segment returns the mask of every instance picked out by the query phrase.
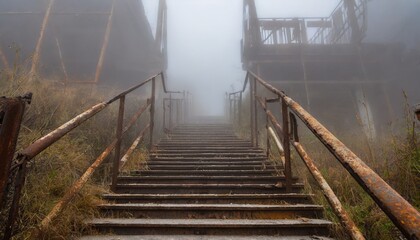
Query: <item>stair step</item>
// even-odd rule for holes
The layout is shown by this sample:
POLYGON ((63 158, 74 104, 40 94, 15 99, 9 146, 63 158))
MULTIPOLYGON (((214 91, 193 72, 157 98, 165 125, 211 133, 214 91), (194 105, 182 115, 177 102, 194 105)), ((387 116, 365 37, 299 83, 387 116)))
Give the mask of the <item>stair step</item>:
POLYGON ((119 236, 113 235, 100 236, 84 236, 78 239, 83 240, 334 240, 330 238, 312 235, 313 236, 213 236, 209 235, 205 236, 201 235, 200 236, 196 235, 117 235, 119 236))
POLYGON ((164 204, 148 203, 144 204, 138 203, 129 203, 119 204, 112 203, 99 205, 102 215, 106 217, 122 217, 126 216, 132 218, 161 218, 165 219, 169 218, 176 219, 180 218, 191 219, 263 219, 267 218, 286 219, 291 219, 303 217, 308 218, 317 218, 322 217, 323 206, 308 204, 278 205, 246 204, 164 204))
POLYGON ((284 235, 324 235, 328 235, 328 229, 333 224, 329 221, 317 219, 306 219, 308 218, 296 219, 264 220, 230 219, 226 220, 222 219, 136 219, 114 218, 102 218, 86 221, 86 223, 100 232, 112 232, 118 234, 123 234, 127 235, 136 234, 142 234, 146 235, 151 234, 167 235, 174 234, 215 235, 284 235))
POLYGON ((125 203, 129 202, 134 203, 189 203, 217 203, 224 204, 230 203, 267 204, 292 203, 310 203, 312 195, 297 193, 284 193, 282 194, 105 194, 101 197, 106 200, 118 203, 125 203))
POLYGON ((186 173, 185 171, 175 170, 144 170, 142 171, 133 171, 133 173, 143 175, 141 176, 162 175, 184 175, 188 174, 188 175, 211 176, 221 176, 219 175, 228 176, 245 176, 266 175, 270 176, 278 173, 274 170, 191 170, 186 173))
MULTIPOLYGON (((228 183, 234 183, 241 184, 250 183, 257 183, 274 184, 278 182, 285 182, 285 176, 193 176, 195 175, 187 176, 181 176, 176 176, 118 176, 118 183, 178 183, 176 184, 185 183, 190 183, 194 184, 201 183, 201 184, 208 183, 215 183, 219 184, 228 183)), ((297 177, 292 180, 297 181, 297 177)))
POLYGON ((206 165, 156 165, 152 164, 147 167, 151 170, 257 170, 274 169, 274 167, 269 165, 265 166, 261 164, 255 165, 206 165))
POLYGON ((149 162, 158 161, 183 161, 204 162, 212 162, 216 161, 225 162, 241 162, 245 163, 250 161, 269 162, 265 156, 247 158, 229 157, 210 157, 212 158, 204 157, 162 157, 158 156, 160 157, 151 157, 149 161, 149 162))
POLYGON ((229 160, 221 161, 205 160, 201 160, 185 161, 181 159, 182 160, 172 160, 170 161, 166 160, 155 159, 148 161, 147 165, 149 166, 154 165, 169 165, 167 166, 174 165, 232 165, 236 166, 245 165, 271 165, 270 161, 253 160, 239 161, 227 161, 229 160))
MULTIPOLYGON (((192 194, 203 193, 218 194, 222 193, 226 194, 247 193, 284 193, 286 190, 284 184, 215 184, 142 184, 136 183, 134 184, 118 184, 116 192, 119 193, 151 193, 149 194, 158 193, 173 193, 192 194)), ((303 189, 303 185, 299 183, 292 184, 292 191, 297 192, 303 189)))
POLYGON ((228 153, 186 153, 182 154, 178 153, 152 153, 151 152, 150 157, 158 158, 163 157, 175 157, 173 158, 179 157, 177 158, 186 157, 210 157, 208 158, 215 157, 223 157, 221 156, 228 157, 241 157, 245 158, 250 157, 262 157, 266 156, 262 153, 251 153, 253 152, 247 153, 230 153, 226 152, 228 153))
POLYGON ((154 151, 153 150, 152 154, 179 154, 198 153, 205 153, 209 154, 214 153, 221 153, 225 154, 230 153, 241 153, 245 154, 252 153, 264 153, 264 151, 260 149, 259 150, 251 149, 201 149, 171 149, 158 149, 154 151))

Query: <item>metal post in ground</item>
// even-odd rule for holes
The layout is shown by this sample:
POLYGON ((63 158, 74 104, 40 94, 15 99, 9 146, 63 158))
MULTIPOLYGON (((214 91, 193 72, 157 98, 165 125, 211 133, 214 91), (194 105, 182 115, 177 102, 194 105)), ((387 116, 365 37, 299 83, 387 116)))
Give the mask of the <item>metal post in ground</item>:
POLYGON ((119 167, 121 148, 122 133, 124 116, 125 100, 125 95, 120 98, 119 104, 119 108, 117 124, 116 137, 117 141, 114 152, 114 156, 112 174, 112 179, 111 190, 114 191, 116 190, 117 180, 119 171, 119 167))
POLYGON ((283 98, 282 101, 282 109, 283 129, 283 146, 284 150, 285 164, 284 168, 286 180, 286 191, 289 192, 291 191, 292 179, 291 163, 290 150, 290 146, 289 125, 289 112, 287 104, 283 98))
POLYGON ((150 125, 149 142, 149 151, 152 149, 153 145, 153 140, 154 126, 154 122, 155 104, 155 98, 156 78, 153 78, 152 81, 151 92, 151 96, 150 115, 150 120, 149 127, 150 125))

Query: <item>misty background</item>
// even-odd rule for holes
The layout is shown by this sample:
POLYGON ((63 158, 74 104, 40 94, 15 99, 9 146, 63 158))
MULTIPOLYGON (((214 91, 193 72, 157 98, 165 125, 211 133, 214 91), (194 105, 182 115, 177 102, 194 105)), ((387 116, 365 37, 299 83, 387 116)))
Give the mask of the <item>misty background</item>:
MULTIPOLYGON (((207 114, 223 114, 224 93, 239 89, 242 85, 245 74, 241 66, 240 49, 240 41, 242 37, 242 0, 167 0, 168 18, 168 77, 169 85, 181 89, 185 88, 194 93, 196 104, 207 114)), ((414 49, 420 50, 420 1, 414 0, 395 1, 391 0, 371 0, 368 5, 368 31, 364 42, 393 43, 403 44, 408 52, 414 49)), ((257 13, 259 18, 284 17, 328 17, 340 1, 336 0, 256 0, 257 13)), ((156 28, 158 1, 152 0, 143 0, 144 8, 152 29, 156 28)), ((412 95, 412 102, 420 101, 420 94, 412 95)), ((410 87, 401 85, 401 88, 405 87, 409 91, 410 87)))

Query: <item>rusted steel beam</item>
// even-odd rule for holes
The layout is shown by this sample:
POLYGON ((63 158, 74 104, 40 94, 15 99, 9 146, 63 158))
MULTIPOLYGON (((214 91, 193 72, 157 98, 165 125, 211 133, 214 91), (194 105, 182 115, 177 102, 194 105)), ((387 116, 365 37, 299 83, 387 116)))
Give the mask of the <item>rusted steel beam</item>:
POLYGON ((60 213, 80 190, 86 183, 97 168, 110 154, 115 147, 117 143, 118 139, 114 139, 112 142, 101 154, 91 165, 85 172, 70 188, 65 194, 52 209, 48 215, 43 219, 38 227, 31 234, 30 239, 40 239, 40 234, 44 232, 48 228, 51 223, 60 213))
POLYGON ((112 174, 111 191, 115 192, 117 183, 117 179, 119 171, 119 167, 121 150, 121 146, 122 134, 124 117, 125 103, 125 95, 120 98, 118 116, 116 132, 116 139, 118 139, 115 147, 113 163, 112 174))
MULTIPOLYGON (((30 104, 32 97, 32 93, 28 93, 21 97, 13 98, 9 99, 5 98, 0 98, 0 177, 0 202, 3 202, 6 194, 5 191, 10 174, 20 127, 25 108, 25 103, 30 104)), ((15 186, 13 190, 13 197, 11 206, 10 206, 8 219, 4 226, 5 226, 3 238, 5 240, 10 239, 13 231, 13 227, 18 214, 20 195, 21 197, 21 192, 26 176, 26 163, 25 161, 19 166, 15 181, 15 186)))
POLYGON ((115 0, 113 0, 112 3, 110 14, 109 13, 107 24, 105 33, 98 61, 95 73, 94 80, 95 83, 98 83, 102 70, 106 52, 108 46, 110 33, 111 33, 114 10, 115 0))
POLYGON ((343 207, 340 201, 337 197, 334 192, 329 185, 322 175, 322 174, 299 142, 293 142, 292 144, 301 158, 303 160, 309 171, 316 181, 321 189, 328 202, 332 208, 335 214, 339 219, 344 228, 350 237, 354 240, 364 240, 365 238, 351 218, 343 207))
POLYGON ((19 153, 24 156, 28 160, 33 158, 52 144, 61 138, 69 132, 105 108, 107 105, 104 101, 92 107, 59 127, 48 134, 37 140, 19 153))
POLYGON ((124 155, 121 159, 119 166, 119 170, 121 170, 125 165, 128 161, 129 158, 138 145, 139 144, 143 141, 145 132, 149 129, 150 125, 148 124, 140 133, 138 136, 124 155))
POLYGON ((10 168, 13 160, 16 146, 21 123, 25 107, 25 103, 22 99, 18 98, 0 98, 0 167, 0 202, 2 202, 5 189, 8 181, 10 168))
POLYGON ((30 71, 30 76, 31 78, 37 74, 37 68, 39 63, 40 55, 41 48, 45 33, 49 20, 51 14, 51 10, 55 0, 50 0, 48 4, 47 9, 44 16, 39 35, 35 49, 32 59, 32 63, 30 71))

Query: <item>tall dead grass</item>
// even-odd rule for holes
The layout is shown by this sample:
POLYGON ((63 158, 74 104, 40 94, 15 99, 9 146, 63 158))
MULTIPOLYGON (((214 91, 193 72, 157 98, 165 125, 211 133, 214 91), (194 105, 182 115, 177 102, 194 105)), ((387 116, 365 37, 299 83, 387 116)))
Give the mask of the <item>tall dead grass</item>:
MULTIPOLYGON (((46 216, 54 205, 112 140, 115 135, 115 129, 118 104, 114 104, 68 134, 43 152, 30 162, 27 176, 20 203, 21 206, 18 219, 18 227, 15 231, 14 239, 25 239, 29 236, 29 232, 46 216)), ((26 69, 17 64, 12 72, 0 72, 0 96, 18 96, 30 91, 34 94, 31 105, 27 106, 18 142, 18 151, 95 104, 106 99, 115 94, 117 90, 98 91, 84 85, 63 87, 59 82, 41 80, 37 78, 30 78, 26 69)), ((85 229, 83 220, 97 215, 96 205, 101 202, 100 195, 108 190, 110 171, 110 164, 109 159, 98 169, 91 179, 63 212, 53 223, 42 239, 67 239, 79 236, 85 229)), ((133 99, 127 99, 128 103, 138 101, 141 96, 133 99)), ((131 117, 132 110, 128 110, 126 115, 131 117)), ((142 125, 144 118, 137 125, 142 125)), ((129 134, 132 139, 135 134, 129 134)), ((3 208, 2 215, 6 213, 3 208)))

